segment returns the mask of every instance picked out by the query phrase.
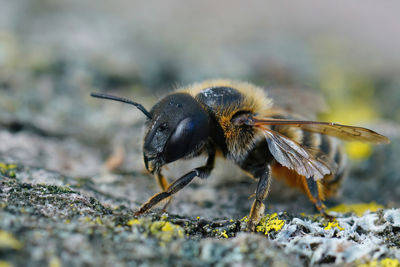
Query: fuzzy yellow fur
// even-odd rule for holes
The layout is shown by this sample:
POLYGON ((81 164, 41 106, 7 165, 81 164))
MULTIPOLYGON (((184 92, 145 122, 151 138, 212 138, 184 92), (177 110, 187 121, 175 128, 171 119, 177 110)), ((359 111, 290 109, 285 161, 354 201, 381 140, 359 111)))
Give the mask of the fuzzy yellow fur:
POLYGON ((244 96, 244 100, 242 106, 245 106, 249 111, 263 115, 264 113, 268 113, 269 110, 272 106, 272 100, 266 96, 266 92, 262 88, 246 82, 232 80, 222 79, 217 79, 215 80, 208 80, 190 85, 190 86, 183 88, 183 91, 185 91, 194 97, 203 90, 208 88, 217 87, 230 87, 235 89, 239 92, 244 96))
POLYGON ((257 137, 246 138, 245 135, 241 134, 241 128, 234 126, 231 122, 232 116, 239 111, 248 111, 261 117, 265 117, 270 113, 272 106, 272 100, 266 96, 266 92, 262 88, 246 82, 222 79, 217 79, 215 80, 209 80, 193 84, 189 86, 181 88, 179 91, 187 93, 194 97, 204 90, 217 87, 226 87, 233 88, 241 94, 243 98, 239 103, 233 103, 228 107, 222 107, 219 109, 213 110, 217 119, 223 130, 228 148, 230 152, 239 157, 243 157, 249 150, 260 136, 264 136, 261 132, 257 137))

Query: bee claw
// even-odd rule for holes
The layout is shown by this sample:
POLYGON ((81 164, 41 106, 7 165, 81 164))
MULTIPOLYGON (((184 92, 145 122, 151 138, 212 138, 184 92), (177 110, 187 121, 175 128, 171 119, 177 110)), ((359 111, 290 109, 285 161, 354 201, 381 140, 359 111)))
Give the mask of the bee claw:
POLYGON ((248 199, 252 199, 252 198, 256 197, 256 193, 251 194, 248 198, 248 199))
POLYGON ((322 214, 325 218, 331 222, 336 220, 336 217, 328 214, 325 212, 322 213, 322 214))
POLYGON ((143 208, 142 206, 139 210, 134 213, 134 216, 140 216, 147 212, 147 209, 143 209, 143 208))

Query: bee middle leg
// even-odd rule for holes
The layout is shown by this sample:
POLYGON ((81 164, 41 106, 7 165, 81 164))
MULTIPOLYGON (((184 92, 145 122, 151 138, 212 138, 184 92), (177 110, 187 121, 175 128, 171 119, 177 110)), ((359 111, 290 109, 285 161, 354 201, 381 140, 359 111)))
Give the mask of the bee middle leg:
POLYGON ((271 178, 271 170, 269 165, 268 165, 265 170, 264 172, 259 179, 255 195, 255 199, 253 203, 250 211, 249 218, 247 225, 248 232, 249 231, 255 231, 256 226, 259 222, 264 213, 265 207, 264 203, 263 205, 263 201, 267 196, 269 191, 271 178))

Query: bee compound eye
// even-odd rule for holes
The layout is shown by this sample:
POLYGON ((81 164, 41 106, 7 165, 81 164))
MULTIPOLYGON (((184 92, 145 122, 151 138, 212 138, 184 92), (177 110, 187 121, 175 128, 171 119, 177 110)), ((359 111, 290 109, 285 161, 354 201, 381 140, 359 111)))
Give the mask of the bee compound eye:
POLYGON ((201 142, 207 138, 208 134, 208 125, 202 118, 196 117, 188 117, 179 122, 177 126, 167 142, 164 150, 166 159, 167 162, 171 162, 186 156, 195 150, 201 142))
POLYGON ((195 127, 195 124, 192 118, 186 118, 180 122, 171 136, 168 142, 168 145, 173 146, 179 146, 179 147, 188 145, 192 138, 195 127))

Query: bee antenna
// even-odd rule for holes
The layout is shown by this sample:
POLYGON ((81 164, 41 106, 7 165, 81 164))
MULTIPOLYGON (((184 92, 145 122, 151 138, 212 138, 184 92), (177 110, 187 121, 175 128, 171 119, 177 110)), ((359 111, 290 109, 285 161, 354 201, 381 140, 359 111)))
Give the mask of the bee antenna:
POLYGON ((152 119, 152 115, 140 104, 132 101, 128 99, 115 96, 107 94, 97 93, 92 93, 90 94, 92 97, 104 99, 113 100, 129 104, 133 105, 139 109, 141 111, 150 119, 152 119))

